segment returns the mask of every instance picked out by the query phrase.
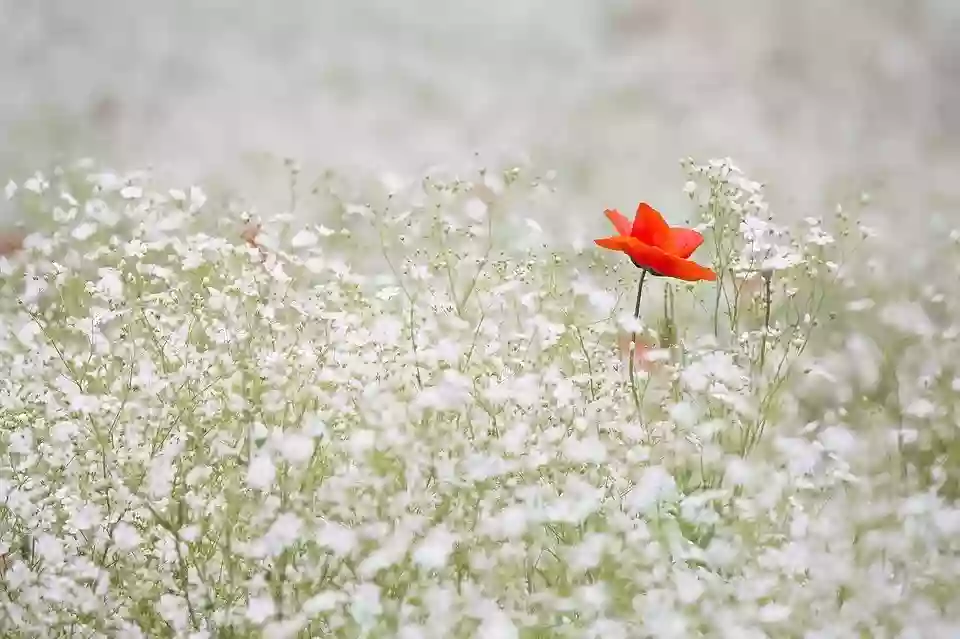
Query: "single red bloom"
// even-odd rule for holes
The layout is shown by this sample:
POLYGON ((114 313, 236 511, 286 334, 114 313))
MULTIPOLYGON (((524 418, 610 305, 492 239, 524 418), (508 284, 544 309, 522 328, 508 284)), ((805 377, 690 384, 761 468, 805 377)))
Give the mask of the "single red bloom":
POLYGON ((11 232, 0 232, 0 256, 4 256, 11 255, 19 251, 23 248, 24 237, 22 234, 11 232))
POLYGON ((716 274, 711 270, 687 259, 703 242, 703 236, 695 230, 669 226, 659 212, 646 203, 640 203, 633 224, 617 210, 606 210, 605 214, 620 235, 595 240, 596 244, 607 249, 621 251, 627 254, 636 266, 653 274, 689 281, 716 280, 716 274))

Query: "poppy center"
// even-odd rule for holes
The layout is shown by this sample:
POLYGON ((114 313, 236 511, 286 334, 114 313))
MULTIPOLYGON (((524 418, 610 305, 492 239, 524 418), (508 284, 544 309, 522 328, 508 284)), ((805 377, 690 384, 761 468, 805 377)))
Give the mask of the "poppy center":
POLYGON ((650 267, 639 264, 636 260, 631 257, 632 263, 638 268, 644 271, 653 276, 662 276, 662 273, 660 273, 650 267))

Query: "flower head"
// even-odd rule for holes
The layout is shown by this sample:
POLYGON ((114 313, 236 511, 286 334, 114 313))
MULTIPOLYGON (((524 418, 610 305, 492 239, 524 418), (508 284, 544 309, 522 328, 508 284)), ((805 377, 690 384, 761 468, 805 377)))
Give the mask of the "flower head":
POLYGON ((13 254, 22 249, 24 238, 20 233, 7 232, 5 233, 0 233, 0 257, 13 254))
POLYGON ((690 281, 715 280, 717 275, 711 270, 687 259, 703 242, 703 236, 695 230, 669 226, 660 213, 646 203, 640 203, 633 224, 617 210, 606 210, 605 214, 620 235, 594 240, 601 247, 626 253, 637 267, 654 274, 690 281))

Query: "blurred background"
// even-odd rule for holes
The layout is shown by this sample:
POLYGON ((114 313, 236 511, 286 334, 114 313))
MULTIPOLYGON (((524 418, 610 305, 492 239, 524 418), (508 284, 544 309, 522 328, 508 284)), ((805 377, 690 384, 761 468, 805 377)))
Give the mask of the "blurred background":
POLYGON ((793 215, 821 214, 866 190, 893 220, 909 219, 911 232, 960 224, 960 3, 956 0, 803 0, 607 0, 603 1, 509 0, 487 2, 359 0, 355 2, 281 0, 229 2, 94 0, 0 1, 0 179, 71 157, 92 156, 119 168, 153 167, 175 179, 235 179, 250 195, 259 188, 248 169, 252 159, 268 154, 300 160, 306 171, 327 169, 416 176, 430 165, 457 166, 480 157, 488 165, 524 161, 555 171, 571 225, 589 217, 591 229, 606 205, 632 209, 641 197, 667 209, 682 203, 679 157, 731 156, 755 179, 769 183, 774 206, 793 215))

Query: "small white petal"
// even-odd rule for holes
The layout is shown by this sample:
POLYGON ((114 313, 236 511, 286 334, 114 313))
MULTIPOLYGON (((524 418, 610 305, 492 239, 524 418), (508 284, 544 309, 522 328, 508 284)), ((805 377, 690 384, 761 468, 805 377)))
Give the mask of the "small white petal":
POLYGON ((79 225, 72 231, 71 236, 78 241, 84 241, 92 236, 97 231, 97 225, 92 223, 84 223, 79 225))
POLYGON ((255 624, 261 624, 275 614, 276 609, 272 598, 265 596, 251 598, 249 601, 246 616, 249 620, 255 624))
POLYGON ((274 481, 276 474, 276 469, 270 457, 264 454, 258 454, 251 462, 248 469, 247 478, 247 483, 250 487, 263 490, 268 488, 274 481))
POLYGON ((195 212, 202 208, 207 201, 207 197, 203 190, 199 187, 194 186, 190 188, 189 199, 190 197, 190 212, 195 212))
POLYGON ((318 240, 317 234, 307 230, 301 230, 292 238, 291 243, 294 248, 304 248, 314 246, 318 240))
POLYGON ((123 188, 120 192, 121 197, 125 199, 140 199, 143 195, 143 191, 142 187, 134 185, 130 185, 123 188))

